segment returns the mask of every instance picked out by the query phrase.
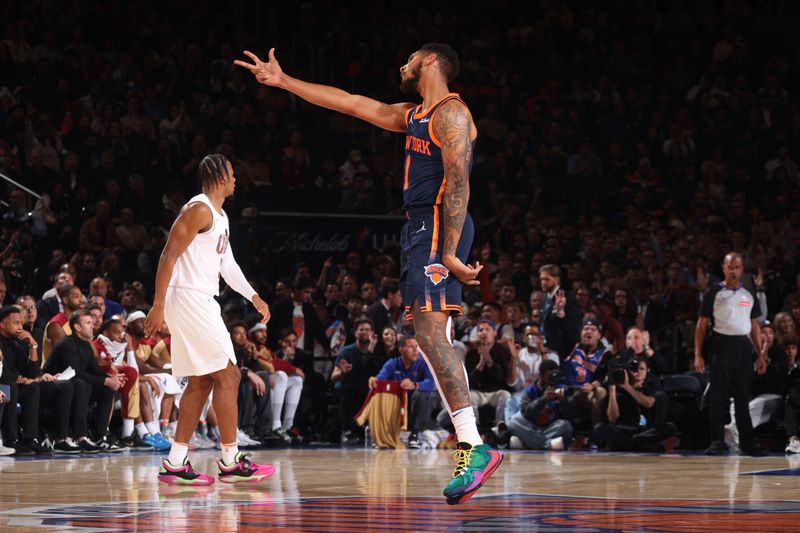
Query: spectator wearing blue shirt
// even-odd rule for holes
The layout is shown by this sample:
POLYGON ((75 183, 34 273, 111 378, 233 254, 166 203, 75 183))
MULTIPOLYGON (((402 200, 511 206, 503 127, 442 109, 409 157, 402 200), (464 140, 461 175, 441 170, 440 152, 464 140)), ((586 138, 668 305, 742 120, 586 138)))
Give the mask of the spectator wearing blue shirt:
POLYGON ((552 373, 560 367, 557 362, 550 360, 546 360, 541 362, 539 380, 526 386, 521 395, 520 411, 508 421, 508 428, 511 435, 509 447, 516 448, 562 450, 569 446, 573 435, 573 428, 569 422, 561 418, 561 403, 564 399, 563 389, 559 390, 551 381, 552 373))
POLYGON ((91 280, 89 291, 89 296, 95 296, 95 295, 103 297, 105 306, 103 319, 107 320, 115 315, 122 315, 124 312, 124 308, 120 303, 108 298, 109 286, 108 281, 102 277, 97 277, 91 280))
POLYGON ((414 338, 406 337, 399 342, 399 348, 400 356, 389 359, 376 376, 369 379, 369 388, 373 390, 378 380, 387 380, 400 381, 400 387, 407 391, 408 404, 408 414, 410 433, 407 446, 412 449, 420 449, 420 443, 418 433, 424 430, 431 419, 433 402, 434 381, 426 362, 421 358, 418 343, 414 338))

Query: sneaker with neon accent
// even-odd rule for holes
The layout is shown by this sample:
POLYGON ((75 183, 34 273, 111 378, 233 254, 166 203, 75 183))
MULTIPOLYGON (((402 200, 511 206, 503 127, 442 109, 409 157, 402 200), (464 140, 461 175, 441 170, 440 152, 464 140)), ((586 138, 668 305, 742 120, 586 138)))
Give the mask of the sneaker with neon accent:
POLYGON ((448 504, 452 505, 467 502, 474 494, 489 478, 501 464, 503 457, 498 451, 485 444, 472 446, 467 443, 459 442, 456 450, 453 454, 457 463, 452 479, 443 492, 448 504))
POLYGON ((159 470, 158 479, 160 482, 172 485, 197 485, 199 486, 210 485, 214 483, 214 478, 210 476, 194 471, 188 459, 184 459, 183 464, 179 466, 172 465, 167 459, 163 459, 161 469, 159 470))
POLYGON ((249 458, 252 454, 248 453, 239 452, 236 456, 234 464, 230 465, 226 465, 220 460, 217 461, 219 469, 219 480, 224 483, 258 482, 266 479, 273 475, 276 468, 272 465, 263 465, 251 462, 249 458))

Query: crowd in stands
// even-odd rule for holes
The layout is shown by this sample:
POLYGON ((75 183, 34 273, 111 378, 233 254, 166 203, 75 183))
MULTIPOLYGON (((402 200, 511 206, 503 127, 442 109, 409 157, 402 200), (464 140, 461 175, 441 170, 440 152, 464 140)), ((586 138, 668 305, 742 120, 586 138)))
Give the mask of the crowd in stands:
MULTIPOLYGON (((142 323, 152 297, 153 278, 167 232, 184 202, 196 192, 196 165, 206 153, 222 153, 233 162, 238 187, 228 202, 234 252, 259 293, 268 295, 273 317, 265 329, 239 296, 224 287, 219 300, 241 366, 239 445, 363 442, 362 407, 383 417, 380 391, 408 401, 408 437, 400 444, 369 423, 375 445, 436 446, 433 429, 452 429, 403 312, 396 245, 375 250, 365 241, 321 264, 303 262, 267 278, 270 251, 251 246, 259 211, 342 212, 359 215, 402 214, 402 139, 299 101, 287 93, 258 85, 232 63, 244 49, 262 51, 272 45, 288 73, 392 102, 402 101, 397 70, 417 47, 429 41, 448 41, 460 53, 461 73, 452 88, 469 104, 479 131, 471 182, 471 204, 477 232, 471 258, 484 264, 480 286, 464 289, 463 313, 453 321, 453 340, 464 360, 486 440, 502 447, 541 449, 602 446, 612 450, 658 450, 675 445, 702 450, 709 441, 703 395, 708 376, 694 371, 694 332, 703 293, 723 278, 720 265, 728 251, 744 257, 744 285, 758 298, 769 363, 766 374, 754 376, 751 417, 764 446, 799 453, 800 381, 796 362, 800 316, 800 171, 794 157, 800 147, 799 50, 793 39, 800 8, 788 2, 621 3, 540 1, 524 5, 468 2, 451 11, 418 2, 364 4, 362 9, 334 3, 262 6, 252 15, 247 2, 153 5, 143 1, 81 4, 6 3, 0 19, 0 171, 26 188, 2 182, 0 321, 2 436, 1 454, 86 453, 168 448, 185 379, 171 374, 168 329, 145 339, 142 323)), ((210 402, 191 445, 211 448, 219 438, 210 402)), ((736 450, 736 423, 732 415, 725 439, 736 450)))

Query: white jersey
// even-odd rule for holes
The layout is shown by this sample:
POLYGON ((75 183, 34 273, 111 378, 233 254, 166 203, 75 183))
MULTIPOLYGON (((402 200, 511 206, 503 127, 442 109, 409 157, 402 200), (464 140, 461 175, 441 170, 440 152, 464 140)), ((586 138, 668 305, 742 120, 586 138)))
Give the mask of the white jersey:
POLYGON ((202 203, 208 206, 212 214, 213 219, 211 229, 197 234, 184 252, 178 257, 169 283, 170 287, 195 290, 211 296, 219 295, 219 283, 222 264, 229 246, 229 223, 228 218, 224 211, 218 212, 212 204, 207 195, 201 193, 195 196, 187 202, 187 206, 193 203, 202 203))

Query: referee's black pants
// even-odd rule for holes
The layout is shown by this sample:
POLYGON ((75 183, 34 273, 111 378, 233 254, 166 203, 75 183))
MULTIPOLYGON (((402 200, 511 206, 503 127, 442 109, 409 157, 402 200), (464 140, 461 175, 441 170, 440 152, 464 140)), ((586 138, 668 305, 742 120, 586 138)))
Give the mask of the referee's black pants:
POLYGON ((724 427, 728 417, 730 397, 734 397, 735 417, 739 435, 740 447, 745 450, 754 448, 753 429, 749 411, 749 402, 754 369, 753 360, 753 346, 748 336, 730 336, 714 334, 710 350, 711 360, 710 372, 711 394, 710 416, 711 420, 711 441, 724 441, 724 427))

